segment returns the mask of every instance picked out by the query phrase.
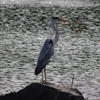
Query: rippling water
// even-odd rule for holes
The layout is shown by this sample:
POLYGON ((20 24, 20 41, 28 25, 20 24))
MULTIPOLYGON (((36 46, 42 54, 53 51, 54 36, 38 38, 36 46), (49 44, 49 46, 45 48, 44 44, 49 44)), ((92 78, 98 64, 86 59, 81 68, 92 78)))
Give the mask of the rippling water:
POLYGON ((10 92, 17 91, 24 87, 32 82, 40 82, 41 80, 41 73, 37 76, 34 75, 34 71, 36 64, 38 55, 41 47, 46 39, 51 37, 52 39, 54 36, 52 28, 51 30, 50 21, 52 16, 58 16, 67 19, 71 21, 70 23, 57 23, 60 35, 59 41, 56 46, 55 49, 55 53, 47 67, 47 78, 49 82, 64 86, 71 86, 72 78, 74 73, 75 80, 74 78, 74 86, 72 87, 78 88, 83 94, 85 98, 88 98, 88 100, 100 100, 100 7, 99 5, 80 7, 71 7, 49 6, 45 7, 41 6, 17 5, 2 5, 4 6, 0 6, 0 13, 1 17, 0 22, 0 94, 4 94, 10 92))

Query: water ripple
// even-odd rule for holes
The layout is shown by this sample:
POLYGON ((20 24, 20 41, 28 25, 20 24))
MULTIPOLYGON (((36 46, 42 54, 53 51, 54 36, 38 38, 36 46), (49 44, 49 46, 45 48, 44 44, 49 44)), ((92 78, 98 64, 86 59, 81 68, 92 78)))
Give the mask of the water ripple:
POLYGON ((83 93, 85 97, 94 100, 99 100, 100 90, 100 36, 99 31, 100 33, 99 10, 99 6, 81 7, 61 7, 57 6, 51 7, 43 7, 24 5, 13 5, 11 6, 0 6, 1 7, 0 12, 1 17, 0 22, 0 94, 4 94, 9 92, 16 91, 31 83, 36 81, 40 82, 41 78, 41 74, 37 76, 34 75, 34 71, 37 61, 38 56, 41 46, 44 42, 44 40, 50 37, 54 37, 53 32, 50 26, 50 21, 52 16, 59 16, 63 18, 66 18, 72 22, 68 23, 58 23, 57 25, 59 29, 60 37, 59 41, 55 47, 55 53, 47 67, 47 75, 48 81, 59 85, 68 86, 70 87, 72 81, 73 73, 75 78, 74 83, 74 87, 78 88, 83 93))

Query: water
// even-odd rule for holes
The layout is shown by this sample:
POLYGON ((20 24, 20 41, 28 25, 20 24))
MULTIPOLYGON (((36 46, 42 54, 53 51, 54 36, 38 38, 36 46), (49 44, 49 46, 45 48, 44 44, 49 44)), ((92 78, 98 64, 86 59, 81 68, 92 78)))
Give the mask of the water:
POLYGON ((34 5, 36 6, 28 5, 1 5, 0 12, 1 17, 0 22, 0 94, 3 94, 15 91, 17 91, 28 85, 32 82, 40 82, 41 80, 41 73, 37 76, 34 75, 34 70, 36 65, 37 59, 40 49, 44 42, 46 38, 53 38, 54 36, 52 29, 50 26, 50 21, 52 16, 58 16, 67 19, 71 21, 70 23, 62 23, 64 22, 57 23, 60 35, 59 41, 56 46, 55 49, 55 53, 47 67, 47 80, 52 83, 54 83, 57 85, 66 86, 70 87, 71 85, 73 75, 73 73, 75 78, 74 81, 74 85, 73 87, 77 88, 81 91, 85 98, 88 98, 88 100, 100 100, 100 15, 99 10, 100 12, 100 6, 97 4, 90 5, 91 5, 79 7, 74 6, 70 7, 66 6, 52 6, 34 5))
POLYGON ((58 6, 56 5, 63 6, 70 6, 68 7, 74 6, 78 6, 76 7, 81 6, 88 6, 89 5, 100 4, 100 0, 0 0, 0 4, 24 4, 37 5, 37 4, 45 6, 47 5, 51 6, 49 5, 55 5, 58 6))

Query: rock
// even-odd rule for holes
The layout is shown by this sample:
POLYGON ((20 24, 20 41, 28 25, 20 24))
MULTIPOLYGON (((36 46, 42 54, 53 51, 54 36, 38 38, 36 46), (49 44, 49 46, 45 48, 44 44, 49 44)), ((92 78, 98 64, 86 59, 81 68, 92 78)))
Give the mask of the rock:
POLYGON ((51 84, 34 83, 33 83, 23 89, 19 91, 14 93, 10 93, 5 95, 1 95, 0 97, 0 100, 85 100, 83 96, 79 90, 71 88, 62 87, 51 84))

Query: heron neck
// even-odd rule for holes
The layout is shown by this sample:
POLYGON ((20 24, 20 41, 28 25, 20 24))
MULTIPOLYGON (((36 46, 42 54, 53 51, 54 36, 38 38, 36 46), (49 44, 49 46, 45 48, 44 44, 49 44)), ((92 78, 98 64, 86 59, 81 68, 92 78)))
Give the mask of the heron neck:
POLYGON ((52 27, 55 32, 55 36, 53 40, 54 40, 54 44, 56 44, 58 42, 59 36, 58 30, 56 26, 55 25, 56 21, 52 21, 51 24, 52 27))

